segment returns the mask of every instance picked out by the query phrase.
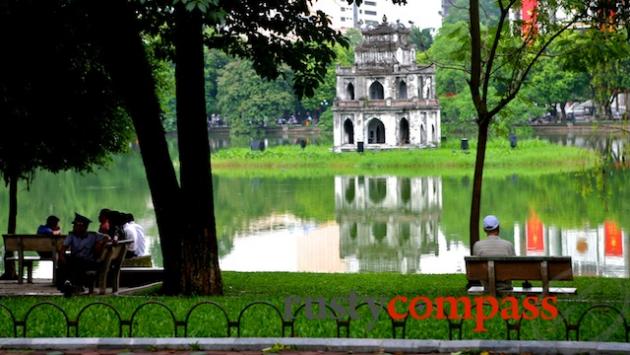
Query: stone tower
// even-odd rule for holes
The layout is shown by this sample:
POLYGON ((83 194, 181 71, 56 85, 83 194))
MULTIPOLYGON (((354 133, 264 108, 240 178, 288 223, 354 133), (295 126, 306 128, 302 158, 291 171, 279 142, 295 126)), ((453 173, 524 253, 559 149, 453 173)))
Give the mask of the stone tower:
POLYGON ((363 31, 363 41, 355 49, 355 64, 351 67, 337 67, 336 99, 333 107, 334 141, 334 150, 338 152, 365 149, 419 148, 438 146, 441 138, 440 121, 440 108, 435 93, 435 68, 431 66, 417 66, 416 61, 416 53, 414 45, 409 41, 409 30, 400 24, 389 24, 384 16, 382 23, 375 27, 363 31))

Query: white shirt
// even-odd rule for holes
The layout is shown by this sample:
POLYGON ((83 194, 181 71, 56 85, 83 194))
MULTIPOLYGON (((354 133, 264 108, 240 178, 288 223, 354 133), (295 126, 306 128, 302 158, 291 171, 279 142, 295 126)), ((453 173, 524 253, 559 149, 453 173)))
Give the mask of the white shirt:
POLYGON ((128 251, 134 252, 138 256, 143 256, 145 251, 145 247, 144 232, 143 227, 133 221, 128 223, 123 226, 127 239, 133 240, 132 242, 128 247, 128 251))

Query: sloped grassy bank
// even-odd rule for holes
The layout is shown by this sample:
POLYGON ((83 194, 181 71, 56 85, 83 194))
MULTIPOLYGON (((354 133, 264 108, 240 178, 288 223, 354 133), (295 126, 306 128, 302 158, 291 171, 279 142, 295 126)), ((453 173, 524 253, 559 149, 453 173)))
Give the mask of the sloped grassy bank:
MULTIPOLYGON (((232 148, 220 151, 212 155, 213 172, 220 175, 233 175, 237 176, 258 175, 323 176, 339 174, 361 174, 365 175, 392 174, 403 176, 434 175, 462 175, 473 174, 475 159, 475 143, 473 142, 469 151, 461 151, 458 142, 452 141, 438 148, 417 150, 367 151, 361 154, 353 152, 333 153, 329 146, 308 146, 302 150, 298 145, 271 147, 263 152, 252 151, 247 148, 232 148)), ((485 167, 485 176, 502 176, 514 174, 525 175, 564 172, 588 169, 600 165, 601 159, 597 152, 575 147, 560 146, 541 140, 529 140, 520 142, 515 150, 509 147, 509 143, 503 140, 495 140, 488 143, 485 167)))
MULTIPOLYGON (((183 321, 194 304, 205 301, 214 301, 226 310, 230 321, 235 321, 246 305, 256 301, 267 301, 282 310, 288 296, 316 299, 321 297, 328 301, 338 297, 342 305, 347 305, 348 296, 354 293, 363 301, 367 297, 388 300, 397 295, 412 297, 420 295, 433 299, 439 296, 465 296, 465 275, 406 275, 382 273, 378 274, 337 274, 254 272, 223 272, 225 297, 161 297, 148 293, 142 296, 77 297, 69 299, 58 297, 8 297, 0 299, 0 303, 12 311, 18 320, 23 320, 30 307, 39 302, 49 301, 64 309, 71 320, 75 320, 83 306, 95 302, 102 302, 112 305, 127 321, 139 306, 149 301, 161 302, 172 311, 177 321, 183 321)), ((591 306, 604 304, 618 308, 626 319, 630 319, 630 279, 578 277, 574 281, 558 283, 558 286, 577 287, 578 295, 559 298, 558 309, 571 325, 591 306)), ((623 322, 619 316, 605 309, 585 314, 580 331, 580 340, 625 341, 623 322)), ((134 336, 173 336, 173 321, 168 311, 154 304, 140 308, 134 319, 134 336)), ((281 336, 281 321, 273 309, 255 305, 242 316, 241 336, 281 336)), ((226 336, 226 321, 217 309, 207 305, 196 309, 190 316, 188 324, 188 336, 226 336)), ((112 311, 101 306, 86 310, 80 320, 80 336, 117 336, 119 322, 112 311)), ((65 336, 65 322, 62 315, 51 306, 35 308, 28 320, 28 336, 65 336)), ((391 338, 391 322, 385 312, 381 312, 377 321, 370 325, 372 318, 369 307, 362 307, 358 313, 359 317, 350 323, 350 337, 391 338)), ((521 339, 565 339, 565 328, 562 317, 549 321, 538 319, 522 322, 521 339)), ((421 339, 448 339, 448 321, 431 318, 424 320, 408 319, 406 327, 406 337, 421 339)), ((332 320, 308 320, 302 311, 295 322, 296 336, 311 337, 336 337, 336 323, 332 320)), ((506 324, 501 318, 496 317, 485 322, 488 331, 484 333, 473 333, 474 321, 464 321, 463 339, 506 339, 506 324)), ((0 337, 11 333, 11 325, 5 312, 0 312, 0 337)), ((182 337, 183 331, 181 327, 177 333, 182 337)), ((237 334, 233 328, 232 337, 237 334)))

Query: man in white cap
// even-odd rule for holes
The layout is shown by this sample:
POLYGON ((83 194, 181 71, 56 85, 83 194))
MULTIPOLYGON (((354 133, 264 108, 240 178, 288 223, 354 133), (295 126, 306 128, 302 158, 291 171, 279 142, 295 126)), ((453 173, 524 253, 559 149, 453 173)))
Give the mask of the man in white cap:
MULTIPOLYGON (((473 245, 473 255, 478 256, 515 256, 514 247, 512 243, 499 237, 500 229, 499 219, 493 215, 488 215, 483 220, 483 228, 487 235, 487 239, 478 241, 473 245)), ((497 289, 511 289, 511 282, 497 282, 497 289)))

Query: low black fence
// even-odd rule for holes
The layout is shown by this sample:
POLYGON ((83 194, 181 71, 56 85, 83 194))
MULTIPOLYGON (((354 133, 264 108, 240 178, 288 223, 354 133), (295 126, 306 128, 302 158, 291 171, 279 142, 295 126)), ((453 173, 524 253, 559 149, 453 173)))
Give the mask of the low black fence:
MULTIPOLYGON (((18 319, 8 306, 0 304, 0 322, 5 328, 4 332, 0 330, 0 337, 29 337, 42 335, 33 333, 32 329, 51 326, 51 319, 56 317, 62 319, 55 328, 59 336, 72 337, 94 337, 94 333, 86 334, 87 326, 85 316, 88 312, 95 312, 90 320, 93 328, 95 322, 115 322, 116 332, 107 336, 122 337, 149 336, 142 329, 143 325, 137 319, 148 308, 159 308, 164 316, 160 317, 157 323, 155 316, 148 324, 153 328, 168 328, 172 330, 172 337, 191 337, 191 328, 209 326, 208 322, 193 326, 191 320, 194 315, 206 315, 213 314, 212 321, 216 327, 217 323, 224 323, 218 336, 231 337, 241 337, 246 326, 244 318, 254 307, 265 309, 266 318, 249 327, 263 327, 277 331, 273 336, 292 337, 318 337, 322 334, 296 333, 296 322, 317 322, 321 320, 308 319, 305 313, 306 304, 301 304, 287 317, 283 310, 269 302, 253 302, 246 305, 239 311, 236 318, 230 318, 226 309, 219 304, 211 301, 198 302, 190 307, 182 318, 178 318, 172 308, 164 303, 155 301, 147 301, 136 306, 129 317, 123 317, 114 305, 102 302, 94 302, 81 307, 75 317, 71 318, 61 306, 51 302, 41 302, 28 307, 22 319, 18 319), (39 310, 40 317, 32 316, 39 310), (46 309, 42 317, 42 308, 46 309)), ((570 322, 567 317, 560 311, 552 326, 548 324, 538 331, 545 332, 545 327, 552 327, 557 334, 563 333, 560 340, 584 340, 581 335, 587 329, 601 333, 616 332, 616 341, 629 341, 630 328, 627 320, 621 310, 614 306, 601 304, 592 306, 571 315, 578 321, 570 322), (608 316, 605 320, 598 316, 604 313, 608 316)), ((418 321, 408 316, 400 320, 396 320, 390 317, 386 306, 378 304, 380 329, 379 337, 390 337, 396 339, 407 339, 424 338, 408 334, 411 328, 423 322, 432 322, 429 328, 439 324, 449 331, 443 332, 445 340, 463 339, 464 328, 473 326, 475 320, 449 319, 444 315, 443 319, 433 319, 418 321)), ((492 334, 483 338, 514 340, 521 340, 522 330, 528 322, 534 321, 523 318, 517 320, 496 320, 491 330, 492 334)), ((332 316, 328 321, 333 323, 335 333, 327 336, 342 338, 352 337, 352 327, 365 327, 365 322, 361 323, 349 316, 339 317, 336 310, 326 305, 327 310, 332 316)), ((367 311, 369 306, 366 302, 356 306, 355 310, 367 311)))

